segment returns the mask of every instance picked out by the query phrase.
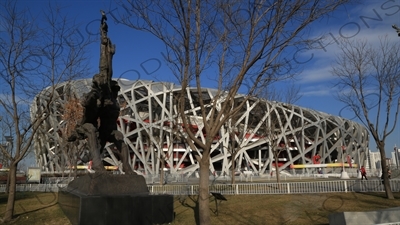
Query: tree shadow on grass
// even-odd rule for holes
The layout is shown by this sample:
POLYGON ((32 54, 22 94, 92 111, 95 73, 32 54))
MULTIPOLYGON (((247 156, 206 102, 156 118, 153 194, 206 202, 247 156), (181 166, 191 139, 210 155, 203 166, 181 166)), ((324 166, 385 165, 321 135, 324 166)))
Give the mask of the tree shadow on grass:
MULTIPOLYGON (((196 225, 198 225, 200 224, 199 211, 199 196, 197 195, 183 195, 185 196, 181 196, 178 198, 178 202, 183 206, 193 211, 194 218, 196 225)), ((213 214, 218 216, 218 205, 215 205, 215 208, 211 207, 209 209, 213 214)), ((219 199, 215 199, 215 197, 211 196, 209 198, 210 201, 217 203, 215 204, 220 204, 221 202, 215 202, 219 199)))
MULTIPOLYGON (((14 207, 15 207, 14 211, 18 207, 23 212, 17 213, 15 213, 11 222, 11 224, 15 224, 15 222, 19 220, 20 217, 26 215, 30 213, 36 212, 53 206, 57 204, 58 202, 58 197, 56 193, 52 193, 52 197, 49 198, 48 194, 45 198, 41 198, 40 194, 36 193, 28 192, 17 192, 15 202, 16 200, 14 207), (35 207, 35 209, 27 209, 31 205, 39 206, 40 207, 35 207)), ((4 204, 6 208, 6 205, 8 200, 8 196, 4 194, 5 195, 1 194, 3 195, 0 195, 0 204, 4 204)), ((3 216, 5 212, 0 213, 1 218, 3 216)))
POLYGON ((0 197, 0 204, 4 204, 7 203, 8 196, 4 194, 1 194, 0 197))
MULTIPOLYGON (((29 198, 34 198, 35 196, 35 194, 33 193, 27 192, 29 193, 23 192, 17 192, 16 195, 16 199, 14 200, 19 200, 29 198)), ((0 204, 6 204, 8 200, 8 194, 4 193, 3 193, 1 194, 0 195, 0 204)))
POLYGON ((53 203, 36 209, 28 210, 27 210, 21 213, 15 214, 15 217, 23 216, 23 215, 35 212, 40 211, 44 209, 49 208, 53 206, 59 204, 56 202, 53 203))
POLYGON ((400 193, 393 193, 396 199, 392 200, 387 199, 386 194, 383 192, 359 192, 357 193, 353 193, 353 196, 358 200, 363 203, 374 206, 375 208, 377 207, 379 208, 398 207, 397 203, 396 205, 396 200, 398 201, 400 198, 400 193), (376 202, 380 200, 386 200, 384 201, 388 204, 385 205, 381 205, 383 204, 376 202))
POLYGON ((178 198, 179 203, 183 206, 192 210, 194 215, 194 220, 195 218, 196 225, 198 225, 200 224, 199 219, 199 202, 198 200, 199 196, 197 195, 188 195, 186 196, 182 196, 178 198))
MULTIPOLYGON (((5 224, 18 224, 19 220, 25 215, 30 215, 28 214, 36 212, 52 207, 58 203, 56 202, 53 203, 39 208, 38 208, 30 210, 25 210, 21 213, 14 214, 14 215, 11 221, 10 221, 5 224)), ((2 212, 1 217, 3 217, 4 212, 3 214, 2 212)), ((0 223, 1 225, 3 221, 1 221, 0 223)))
MULTIPOLYGON (((387 198, 385 193, 383 192, 357 192, 357 194, 362 195, 368 196, 372 196, 386 199, 387 198)), ((397 195, 394 196, 398 198, 400 197, 400 195, 395 196, 397 195)))

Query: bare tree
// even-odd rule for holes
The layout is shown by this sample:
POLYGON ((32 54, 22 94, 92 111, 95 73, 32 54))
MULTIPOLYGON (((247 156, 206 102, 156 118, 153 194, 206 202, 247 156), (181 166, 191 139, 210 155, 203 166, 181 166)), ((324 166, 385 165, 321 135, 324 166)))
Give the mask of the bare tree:
MULTIPOLYGON (((275 169, 276 175, 277 183, 280 183, 280 176, 279 163, 280 165, 279 159, 280 154, 285 150, 287 146, 286 145, 285 139, 282 138, 281 128, 282 126, 280 115, 277 111, 276 109, 271 109, 270 115, 267 122, 266 123, 266 137, 268 140, 268 148, 273 156, 274 161, 272 163, 275 169)), ((273 171, 271 167, 271 176, 273 173, 273 171)))
MULTIPOLYGON (((299 100, 300 100, 302 96, 300 87, 294 82, 292 82, 283 89, 278 89, 277 87, 273 86, 269 86, 261 91, 259 94, 260 97, 266 99, 270 101, 274 101, 281 102, 288 104, 294 104, 299 100)), ((285 81, 286 84, 289 81, 285 81)))
POLYGON ((338 99, 345 104, 368 129, 377 145, 381 156, 381 163, 384 181, 384 185, 387 198, 394 199, 388 178, 385 148, 385 140, 394 130, 396 126, 398 117, 400 102, 400 91, 399 87, 400 75, 400 43, 391 43, 387 37, 382 37, 378 46, 371 46, 366 40, 342 40, 341 49, 341 53, 338 55, 336 63, 331 72, 338 78, 337 86, 338 88, 338 99))
MULTIPOLYGON (((234 115, 223 125, 223 129, 225 129, 229 132, 225 132, 229 135, 229 141, 227 150, 230 154, 231 160, 231 184, 235 184, 235 175, 236 171, 241 169, 243 162, 237 162, 238 154, 243 153, 244 148, 248 149, 254 146, 259 146, 259 144, 262 149, 265 142, 265 133, 264 129, 261 125, 267 120, 266 114, 265 113, 267 110, 265 102, 258 100, 254 99, 249 101, 249 105, 246 107, 242 107, 241 112, 234 115), (245 113, 245 111, 249 111, 249 113, 245 113)), ((252 167, 258 166, 259 168, 263 167, 264 163, 260 161, 254 162, 249 163, 250 160, 247 155, 245 158, 247 162, 244 168, 250 174, 256 169, 252 167)), ((237 104, 241 104, 239 101, 237 104)))
POLYGON ((182 87, 176 112, 182 127, 182 132, 187 143, 193 151, 197 152, 197 159, 200 167, 199 192, 199 224, 210 224, 209 200, 209 173, 211 148, 214 140, 218 135, 220 128, 231 118, 238 113, 245 103, 246 99, 239 104, 233 103, 239 91, 250 97, 255 95, 272 81, 290 78, 294 74, 293 70, 295 63, 291 60, 284 57, 289 51, 310 44, 313 40, 306 36, 308 29, 313 22, 337 9, 341 5, 351 2, 351 0, 325 1, 313 0, 303 0, 289 1, 285 0, 267 1, 212 0, 167 1, 163 0, 149 1, 145 0, 129 1, 120 0, 121 12, 112 12, 111 16, 118 22, 133 28, 151 33, 165 44, 166 50, 164 57, 182 87), (196 86, 198 95, 194 97, 200 107, 195 111, 188 111, 187 104, 191 104, 185 97, 190 85, 196 86), (197 138, 194 132, 190 129, 193 116, 202 117, 201 130, 208 136, 203 139, 197 138), (214 82, 212 86, 217 89, 211 100, 202 98, 203 86, 206 80, 214 82))
MULTIPOLYGON (((286 120, 284 112, 280 112, 278 109, 270 107, 270 115, 266 123, 265 132, 265 136, 268 141, 268 148, 273 156, 274 162, 273 164, 275 168, 276 174, 277 183, 280 183, 280 178, 279 161, 280 155, 284 152, 288 152, 287 149, 289 146, 288 137, 285 136, 285 132, 281 129, 285 120, 286 120)), ((266 89, 260 93, 261 96, 272 101, 284 102, 289 105, 294 103, 298 101, 301 97, 300 88, 293 83, 292 82, 291 86, 284 91, 278 90, 274 87, 270 87, 266 89)), ((271 171, 271 175, 274 173, 271 171)))
POLYGON ((87 73, 85 47, 90 40, 77 39, 76 25, 73 21, 62 15, 61 8, 50 6, 38 15, 32 15, 28 8, 21 7, 16 1, 1 1, 1 25, 2 34, 0 38, 0 75, 2 96, 0 100, 0 104, 4 111, 4 116, 13 120, 13 152, 3 152, 10 162, 9 173, 9 194, 3 221, 9 221, 13 218, 16 189, 16 174, 18 165, 31 149, 34 143, 34 135, 38 132, 47 132, 39 130, 39 125, 43 123, 50 114, 58 114, 57 104, 52 104, 60 99, 63 91, 56 85, 87 73), (34 99, 41 99, 45 102, 44 107, 38 108, 40 106, 31 104, 34 99), (37 116, 30 117, 30 107, 37 107, 37 116), (44 23, 39 22, 42 17, 44 23))

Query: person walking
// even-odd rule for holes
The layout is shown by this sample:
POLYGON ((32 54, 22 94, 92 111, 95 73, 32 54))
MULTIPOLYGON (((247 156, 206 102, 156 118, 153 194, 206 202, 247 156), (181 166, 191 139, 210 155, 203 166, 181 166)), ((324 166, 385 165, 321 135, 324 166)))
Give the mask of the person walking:
POLYGON ((366 180, 368 180, 366 176, 366 171, 364 167, 365 166, 361 166, 360 172, 361 170, 361 177, 362 175, 361 179, 363 180, 364 176, 366 180))

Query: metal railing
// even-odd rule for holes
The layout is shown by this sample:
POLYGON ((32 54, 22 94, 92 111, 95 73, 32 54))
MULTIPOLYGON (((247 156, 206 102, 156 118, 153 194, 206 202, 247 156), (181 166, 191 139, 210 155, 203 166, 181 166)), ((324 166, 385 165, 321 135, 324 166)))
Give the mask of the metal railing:
MULTIPOLYGON (((228 184, 214 184, 209 187, 210 192, 217 192, 226 195, 255 194, 294 194, 317 193, 353 192, 384 192, 384 187, 381 180, 346 180, 324 181, 298 182, 267 183, 240 183, 232 185, 228 184)), ((157 194, 186 195, 194 195, 198 194, 199 186, 197 185, 150 185, 148 190, 152 193, 157 194)), ((400 192, 400 180, 390 180, 392 192, 400 192)))
MULTIPOLYGON (((17 192, 58 192, 59 188, 65 187, 68 185, 66 184, 17 184, 16 189, 17 192)), ((6 190, 6 185, 0 185, 0 193, 4 193, 6 190)))
MULTIPOLYGON (((344 180, 322 181, 296 182, 268 183, 239 183, 231 185, 232 184, 214 184, 210 185, 209 190, 211 192, 217 192, 226 195, 257 194, 295 194, 318 193, 352 192, 384 192, 384 187, 380 179, 375 179, 373 180, 344 180)), ((175 184, 173 185, 169 184, 167 185, 148 185, 149 193, 154 194, 189 195, 197 195, 199 192, 199 185, 189 184, 175 184)), ((17 192, 58 192, 59 188, 67 187, 67 184, 17 184, 17 192)), ((400 180, 394 179, 390 181, 392 192, 400 192, 400 180)), ((0 192, 5 192, 5 185, 0 185, 0 192)))

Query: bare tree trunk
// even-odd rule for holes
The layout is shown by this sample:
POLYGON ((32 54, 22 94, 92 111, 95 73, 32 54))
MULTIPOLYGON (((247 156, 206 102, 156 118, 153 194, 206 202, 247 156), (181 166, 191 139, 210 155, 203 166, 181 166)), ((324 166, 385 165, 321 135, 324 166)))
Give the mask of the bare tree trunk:
POLYGON ((74 179, 77 178, 78 174, 77 163, 77 159, 75 159, 74 162, 74 170, 73 171, 74 175, 74 179))
POLYGON ((384 146, 384 142, 379 142, 378 147, 380 152, 381 158, 382 175, 383 179, 383 184, 385 189, 386 197, 389 199, 394 199, 394 196, 391 189, 390 184, 388 177, 388 172, 387 167, 385 150, 384 146))
POLYGON ((9 177, 9 187, 8 198, 7 202, 6 209, 3 219, 4 219, 4 222, 10 221, 12 219, 13 215, 14 208, 15 204, 16 190, 16 175, 18 163, 13 162, 10 166, 9 177))
POLYGON ((165 162, 165 157, 161 156, 162 157, 160 161, 161 161, 160 178, 160 183, 161 185, 164 184, 164 178, 165 172, 164 174, 165 162))
POLYGON ((200 164, 199 192, 199 223, 202 225, 207 225, 211 224, 210 216, 209 201, 209 154, 203 154, 200 164))
POLYGON ((11 177, 10 179, 11 175, 10 173, 7 174, 7 178, 5 192, 7 195, 9 193, 10 181, 11 177))
POLYGON ((231 156, 231 163, 232 161, 231 170, 231 183, 232 185, 235 184, 235 172, 236 160, 235 162, 236 155, 236 151, 234 151, 231 156))

